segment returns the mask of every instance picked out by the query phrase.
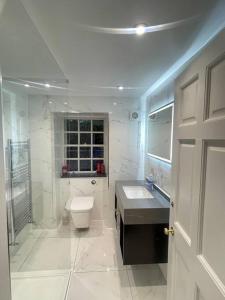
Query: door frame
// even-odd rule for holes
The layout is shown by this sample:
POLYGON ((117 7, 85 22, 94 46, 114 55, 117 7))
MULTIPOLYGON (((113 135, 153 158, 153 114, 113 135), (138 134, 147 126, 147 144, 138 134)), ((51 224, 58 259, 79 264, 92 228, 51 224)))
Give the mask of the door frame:
POLYGON ((2 83, 1 68, 0 70, 0 168, 1 172, 0 177, 0 299, 9 300, 11 299, 11 281, 10 277, 9 254, 8 237, 7 230, 7 212, 6 208, 5 185, 5 157, 4 153, 3 132, 3 108, 2 87, 2 83))

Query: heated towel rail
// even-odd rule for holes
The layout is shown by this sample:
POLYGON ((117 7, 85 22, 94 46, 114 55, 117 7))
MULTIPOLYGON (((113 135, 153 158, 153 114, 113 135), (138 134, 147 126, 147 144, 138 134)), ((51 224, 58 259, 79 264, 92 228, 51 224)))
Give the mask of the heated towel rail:
POLYGON ((17 236, 20 232, 28 223, 32 223, 32 202, 31 179, 31 171, 30 148, 30 142, 29 140, 17 142, 13 142, 12 140, 8 140, 7 154, 8 160, 7 168, 8 170, 8 183, 7 192, 8 190, 7 203, 8 223, 9 241, 10 245, 15 245, 17 236))

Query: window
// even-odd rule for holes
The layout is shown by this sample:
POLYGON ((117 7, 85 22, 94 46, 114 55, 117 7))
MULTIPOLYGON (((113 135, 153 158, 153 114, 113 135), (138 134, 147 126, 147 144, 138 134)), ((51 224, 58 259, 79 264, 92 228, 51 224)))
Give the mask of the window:
POLYGON ((96 171, 97 165, 99 163, 105 163, 106 157, 106 119, 102 118, 97 119, 95 118, 87 118, 81 116, 77 118, 67 117, 64 120, 64 158, 65 162, 68 167, 68 171, 92 173, 96 171))

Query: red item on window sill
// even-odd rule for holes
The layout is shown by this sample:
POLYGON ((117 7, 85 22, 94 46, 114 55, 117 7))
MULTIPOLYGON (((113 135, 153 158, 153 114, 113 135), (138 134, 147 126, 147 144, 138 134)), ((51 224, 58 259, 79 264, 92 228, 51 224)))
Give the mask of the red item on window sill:
POLYGON ((101 174, 101 163, 97 163, 96 166, 96 170, 97 174, 101 174))
POLYGON ((68 171, 68 166, 67 165, 63 165, 62 169, 62 173, 63 177, 65 175, 67 175, 68 171))
POLYGON ((105 174, 105 166, 103 162, 101 165, 101 174, 105 174))

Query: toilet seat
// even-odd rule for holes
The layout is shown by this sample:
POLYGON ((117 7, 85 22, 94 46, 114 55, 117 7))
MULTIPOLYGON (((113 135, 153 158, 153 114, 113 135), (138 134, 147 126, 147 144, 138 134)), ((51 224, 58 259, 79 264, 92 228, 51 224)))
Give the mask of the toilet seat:
POLYGON ((79 197, 74 197, 68 201, 67 201, 66 205, 66 209, 74 213, 86 212, 91 210, 93 208, 94 198, 95 197, 87 196, 81 196, 79 197))

